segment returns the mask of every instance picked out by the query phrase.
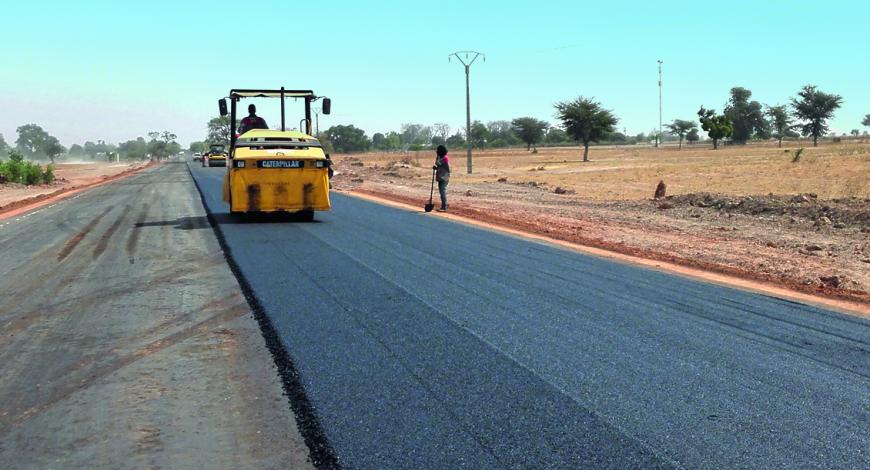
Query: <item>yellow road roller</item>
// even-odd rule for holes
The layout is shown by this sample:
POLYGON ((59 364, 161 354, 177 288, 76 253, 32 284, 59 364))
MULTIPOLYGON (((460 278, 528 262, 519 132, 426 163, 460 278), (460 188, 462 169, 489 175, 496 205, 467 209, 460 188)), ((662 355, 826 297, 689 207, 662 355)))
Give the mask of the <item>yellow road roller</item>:
POLYGON ((313 220, 315 211, 327 211, 331 209, 329 194, 328 160, 320 142, 312 135, 311 103, 322 99, 322 114, 329 114, 331 106, 329 98, 319 97, 309 90, 289 90, 283 88, 276 90, 232 89, 228 98, 219 99, 219 109, 222 116, 230 114, 230 148, 223 185, 223 198, 229 205, 231 214, 254 213, 297 213, 305 220, 313 220), (281 119, 280 130, 269 130, 261 118, 246 118, 244 122, 262 122, 261 128, 241 129, 242 133, 237 135, 237 105, 242 99, 273 98, 280 100, 281 119), (304 102, 304 118, 300 120, 300 131, 287 131, 285 121, 285 102, 291 99, 304 102))
POLYGON ((227 157, 227 153, 225 150, 225 146, 221 144, 212 144, 209 150, 203 158, 203 166, 213 167, 214 166, 226 166, 227 157))

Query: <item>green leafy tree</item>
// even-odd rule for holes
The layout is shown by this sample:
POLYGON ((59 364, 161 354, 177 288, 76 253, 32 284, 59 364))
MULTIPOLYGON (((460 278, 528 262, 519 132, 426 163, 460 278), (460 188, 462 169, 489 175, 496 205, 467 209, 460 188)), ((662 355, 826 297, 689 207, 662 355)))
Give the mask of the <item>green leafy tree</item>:
POLYGON ((491 136, 488 127, 479 121, 473 121, 469 135, 469 139, 473 148, 485 148, 491 139, 491 136))
POLYGON ((769 133, 769 124, 765 118, 762 106, 758 101, 750 101, 752 94, 751 90, 741 87, 733 87, 730 92, 731 96, 729 101, 724 110, 724 114, 730 119, 733 129, 731 138, 735 143, 744 144, 753 137, 766 138, 769 133))
POLYGON ((385 144, 387 149, 391 151, 398 150, 402 149, 402 138, 400 134, 394 131, 388 132, 385 137, 387 142, 385 144))
POLYGON ((511 124, 513 133, 523 142, 527 144, 527 151, 531 150, 531 147, 544 139, 546 129, 550 126, 547 122, 531 117, 520 117, 512 120, 511 124))
POLYGON ((57 138, 49 135, 43 145, 42 151, 50 160, 52 165, 54 165, 58 157, 66 151, 66 150, 60 143, 57 138))
POLYGON ((768 106, 767 110, 767 114, 770 118, 770 122, 774 137, 778 139, 778 145, 781 149, 783 138, 788 136, 793 128, 795 127, 787 108, 785 105, 779 105, 775 106, 768 106))
POLYGON ((221 144, 228 148, 230 144, 231 122, 229 116, 219 116, 211 119, 207 124, 207 144, 221 144))
POLYGON ((466 141, 464 136, 461 132, 457 132, 451 136, 447 138, 446 143, 447 148, 460 148, 466 146, 466 141))
POLYGON ((118 145, 118 151, 125 159, 132 160, 141 160, 145 159, 148 153, 148 142, 143 137, 139 137, 136 139, 123 142, 118 145))
POLYGON ((797 119, 804 122, 801 126, 802 134, 813 137, 813 145, 817 146, 818 138, 825 135, 828 130, 827 121, 833 117, 835 111, 841 106, 843 101, 842 97, 838 95, 825 93, 818 90, 816 86, 808 85, 798 92, 798 97, 791 99, 791 103, 794 110, 794 114, 797 119))
POLYGON ((699 141, 700 139, 699 132, 697 128, 693 128, 687 133, 686 137, 687 143, 692 144, 699 141))
POLYGON ((350 153, 363 152, 369 149, 371 142, 365 134, 363 130, 359 129, 352 125, 340 125, 333 126, 326 130, 325 134, 335 151, 341 153, 350 153))
POLYGON ((550 127, 547 131, 545 139, 545 143, 553 145, 558 144, 562 144, 566 143, 570 141, 569 137, 566 132, 562 129, 557 127, 550 127))
POLYGON ((572 101, 559 102, 554 105, 556 110, 556 117, 561 120, 566 133, 577 142, 581 142, 584 147, 583 161, 588 162, 588 152, 590 143, 599 141, 607 137, 610 133, 614 132, 618 119, 610 110, 603 109, 601 104, 590 98, 585 98, 581 96, 572 101))
POLYGON ((176 142, 177 136, 169 131, 156 132, 155 131, 147 133, 151 140, 147 143, 147 148, 152 160, 162 160, 167 158, 171 155, 177 154, 180 150, 180 145, 176 142))
POLYGON ((511 121, 501 120, 488 122, 487 126, 490 136, 491 146, 495 147, 495 141, 501 141, 503 142, 498 144, 502 147, 519 144, 521 141, 514 131, 511 121))
POLYGON ((856 137, 860 135, 860 130, 858 129, 854 129, 850 131, 850 133, 851 135, 856 137))
POLYGON ((386 136, 382 133, 375 133, 372 137, 372 148, 382 151, 386 150, 386 136))
POLYGON ((672 123, 664 125, 666 126, 674 136, 675 135, 679 136, 679 149, 681 149, 683 140, 686 135, 694 129, 696 130, 697 126, 693 121, 676 119, 672 123))
POLYGON ((862 121, 862 125, 866 127, 870 127, 870 114, 867 114, 862 121))
POLYGON ((81 145, 77 144, 74 144, 69 148, 68 155, 75 157, 82 157, 86 155, 84 149, 81 145))
POLYGON ((202 141, 195 141, 191 142, 188 148, 189 152, 194 153, 201 153, 206 152, 209 148, 209 143, 202 141))
POLYGON ((714 150, 718 148, 719 140, 730 137, 733 131, 732 123, 726 115, 717 115, 713 109, 706 109, 702 106, 698 112, 698 114, 702 129, 708 134, 709 138, 713 140, 714 150))
POLYGON ((26 158, 39 158, 45 155, 44 151, 46 146, 50 141, 50 135, 42 128, 35 124, 26 124, 17 128, 18 137, 16 141, 16 147, 26 158))
POLYGON ((90 141, 85 142, 83 148, 86 154, 90 156, 93 159, 99 159, 107 156, 118 150, 115 145, 107 143, 103 140, 99 140, 95 143, 90 141))
POLYGON ((6 155, 9 151, 10 149, 5 139, 1 133, 0 136, 0 155, 6 155))

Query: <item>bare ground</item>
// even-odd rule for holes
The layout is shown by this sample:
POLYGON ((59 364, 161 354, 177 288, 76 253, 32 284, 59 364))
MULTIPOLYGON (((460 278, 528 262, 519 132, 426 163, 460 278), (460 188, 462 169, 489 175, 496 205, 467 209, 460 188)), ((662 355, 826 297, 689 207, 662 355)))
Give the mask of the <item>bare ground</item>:
MULTIPOLYGON (((562 162, 557 174, 548 174, 547 163, 566 149, 549 149, 537 155, 513 152, 484 152, 474 175, 464 175, 464 155, 454 158, 454 174, 450 186, 450 212, 492 223, 609 250, 777 284, 797 291, 867 303, 870 299, 870 178, 855 169, 870 164, 863 146, 810 149, 811 164, 792 164, 784 150, 769 147, 732 149, 721 152, 677 153, 676 149, 663 150, 609 149, 596 165, 562 162), (669 188, 676 194, 654 201, 652 194, 659 180, 678 181, 669 188), (722 158, 732 156, 738 151, 735 165, 722 164, 722 158), (798 187, 814 192, 788 193, 788 188, 798 187), (695 156, 688 166, 674 163, 695 156), (646 188, 647 198, 637 198, 642 186, 646 188), (608 191, 594 191, 604 185, 608 191)), ((428 154, 368 154, 334 157, 338 174, 334 181, 335 189, 369 194, 422 206, 428 198, 431 173, 428 154)))
POLYGON ((88 163, 62 163, 57 165, 55 169, 56 181, 51 184, 27 186, 20 184, 0 184, 0 212, 21 205, 22 201, 33 202, 42 198, 57 194, 61 192, 94 184, 143 167, 146 163, 112 163, 90 162, 88 163))

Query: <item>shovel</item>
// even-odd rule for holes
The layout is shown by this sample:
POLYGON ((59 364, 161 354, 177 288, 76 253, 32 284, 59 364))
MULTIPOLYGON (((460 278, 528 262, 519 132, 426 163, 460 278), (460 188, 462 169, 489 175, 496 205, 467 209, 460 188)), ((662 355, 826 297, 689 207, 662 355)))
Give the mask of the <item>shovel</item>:
POLYGON ((429 201, 424 207, 425 212, 431 212, 434 208, 433 200, 434 190, 435 175, 436 171, 437 170, 433 169, 432 176, 432 182, 430 190, 430 197, 429 201))

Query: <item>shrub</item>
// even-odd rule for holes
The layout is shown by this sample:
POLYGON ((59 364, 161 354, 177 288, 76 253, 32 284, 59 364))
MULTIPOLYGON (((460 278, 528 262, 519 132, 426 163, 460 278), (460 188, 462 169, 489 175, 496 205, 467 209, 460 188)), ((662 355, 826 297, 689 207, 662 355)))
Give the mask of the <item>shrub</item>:
POLYGON ((54 165, 49 164, 46 167, 42 175, 42 182, 45 184, 52 184, 55 180, 54 169, 54 165))
POLYGON ((0 180, 4 180, 7 182, 29 185, 41 184, 54 182, 55 178, 53 165, 48 165, 44 171, 40 165, 24 160, 23 156, 14 150, 9 153, 9 160, 5 162, 0 162, 0 180))

